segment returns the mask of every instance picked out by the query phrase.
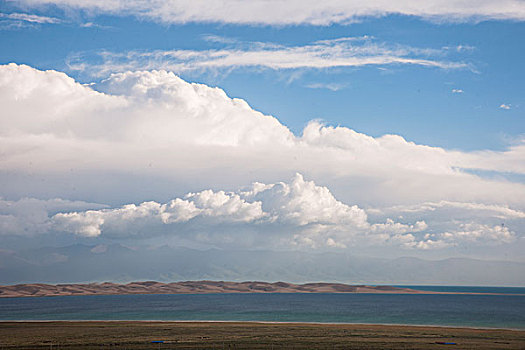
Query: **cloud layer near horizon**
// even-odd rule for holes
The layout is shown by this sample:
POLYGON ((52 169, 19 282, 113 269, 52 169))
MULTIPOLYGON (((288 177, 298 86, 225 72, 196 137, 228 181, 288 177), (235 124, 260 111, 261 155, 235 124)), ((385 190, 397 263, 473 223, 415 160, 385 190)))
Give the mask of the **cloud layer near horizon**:
POLYGON ((364 210, 355 206, 349 206, 335 199, 326 187, 317 186, 314 182, 305 180, 299 173, 288 183, 265 184, 255 183, 248 190, 233 192, 206 190, 196 193, 188 193, 182 198, 175 198, 163 204, 152 201, 142 203, 138 205, 130 204, 117 208, 57 214, 50 219, 56 229, 85 236, 139 236, 146 237, 158 234, 175 235, 196 235, 197 239, 221 243, 239 235, 240 242, 248 235, 263 235, 252 239, 263 239, 274 244, 280 242, 287 246, 297 244, 304 244, 314 247, 326 245, 333 246, 345 246, 339 240, 347 241, 357 234, 370 232, 403 234, 412 231, 416 232, 426 228, 424 222, 418 222, 415 226, 411 226, 389 222, 381 226, 369 224, 364 210))
MULTIPOLYGON (((138 173, 150 179, 145 186, 149 186, 162 176, 183 184, 198 175, 201 191, 163 203, 154 201, 125 205, 119 208, 78 211, 74 208, 50 219, 52 213, 40 220, 53 228, 86 236, 119 237, 124 232, 167 234, 171 232, 187 232, 194 239, 213 242, 242 242, 236 235, 228 237, 228 232, 237 232, 245 238, 246 245, 271 237, 269 245, 288 244, 341 247, 357 244, 394 244, 425 249, 450 247, 462 242, 491 243, 509 243, 520 237, 524 226, 525 187, 523 183, 499 179, 486 179, 463 170, 470 169, 525 174, 525 144, 519 143, 502 152, 489 151, 463 152, 415 144, 398 135, 386 135, 375 138, 344 127, 327 126, 317 121, 310 122, 298 137, 277 119, 254 110, 243 100, 228 97, 222 89, 187 82, 166 71, 127 72, 115 74, 93 87, 79 84, 65 74, 54 71, 41 71, 24 65, 9 64, 0 67, 0 103, 3 108, 0 120, 1 175, 23 178, 28 174, 64 175, 74 170, 71 181, 75 181, 79 173, 102 175, 119 171, 124 188, 128 177, 138 173), (296 172, 329 187, 331 191, 297 176, 289 183, 277 183, 276 179, 286 179, 296 172), (245 184, 260 180, 271 185, 257 184, 248 191, 239 190, 239 184, 245 184), (217 189, 219 184, 236 190, 230 192, 217 189), (509 227, 500 225, 502 219, 510 223, 509 227)), ((2 212, 11 227, 17 227, 16 214, 2 212)), ((99 185, 79 182, 74 186, 88 190, 99 185)), ((118 197, 123 189, 107 188, 118 197)))
POLYGON ((496 2, 488 0, 478 1, 441 0, 423 1, 412 0, 399 2, 385 0, 363 1, 329 0, 323 2, 308 0, 292 0, 284 1, 262 0, 248 1, 230 0, 215 2, 200 0, 183 1, 177 0, 166 1, 152 0, 130 0, 126 1, 114 0, 23 0, 21 5, 37 7, 44 5, 55 5, 68 10, 81 9, 91 14, 95 13, 123 15, 131 15, 165 23, 209 22, 216 23, 279 25, 329 25, 333 23, 349 23, 365 17, 379 17, 391 14, 414 16, 436 21, 516 20, 525 20, 525 5, 520 0, 504 0, 496 2))
MULTIPOLYGON (((501 245, 515 242, 520 236, 505 226, 482 223, 490 219, 517 221, 522 226, 525 213, 501 207, 483 207, 482 217, 475 206, 452 202, 428 203, 420 208, 418 217, 431 219, 433 228, 423 220, 401 223, 388 218, 383 222, 370 223, 367 211, 355 205, 348 205, 337 200, 328 188, 316 185, 313 181, 305 181, 302 175, 296 174, 289 183, 282 182, 271 184, 253 183, 251 187, 233 192, 207 190, 187 194, 182 198, 175 198, 166 203, 151 201, 111 208, 99 204, 57 199, 45 200, 26 198, 16 201, 0 200, 0 232, 5 235, 30 237, 50 233, 74 234, 82 237, 112 239, 149 239, 161 236, 167 238, 174 237, 218 247, 239 248, 289 249, 293 248, 326 249, 375 246, 380 247, 388 246, 409 249, 437 249, 464 245, 501 245), (459 215, 456 211, 456 220, 446 221, 447 216, 427 215, 431 208, 453 209, 459 207, 465 211, 459 215)), ((369 213, 383 213, 394 214, 414 212, 413 208, 368 209, 369 213)))

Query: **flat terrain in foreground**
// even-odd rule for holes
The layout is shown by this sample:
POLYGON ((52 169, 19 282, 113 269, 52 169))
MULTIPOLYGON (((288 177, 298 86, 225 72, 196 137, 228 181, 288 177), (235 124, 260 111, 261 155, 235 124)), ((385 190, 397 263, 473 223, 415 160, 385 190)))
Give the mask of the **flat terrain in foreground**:
POLYGON ((413 326, 357 325, 339 324, 317 324, 226 322, 152 322, 118 321, 101 322, 97 321, 83 322, 0 322, 0 349, 284 349, 468 349, 525 349, 525 331, 413 326), (151 343, 154 341, 164 341, 164 343, 151 343), (448 345, 443 343, 456 343, 456 345, 448 345))

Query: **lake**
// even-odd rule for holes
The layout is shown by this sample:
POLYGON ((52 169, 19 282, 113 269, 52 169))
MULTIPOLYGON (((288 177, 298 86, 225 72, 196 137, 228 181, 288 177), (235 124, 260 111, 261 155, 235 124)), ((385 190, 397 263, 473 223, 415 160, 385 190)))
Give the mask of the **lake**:
MULTIPOLYGON (((371 294, 303 294, 299 293, 287 294, 270 293, 244 294, 227 294, 120 295, 74 296, 12 298, 0 298, 0 320, 163 320, 248 321, 344 323, 397 324, 482 327, 525 329, 525 295, 467 295, 453 294, 449 295, 371 294)), ((518 292, 525 294, 525 288, 517 288, 518 292)))

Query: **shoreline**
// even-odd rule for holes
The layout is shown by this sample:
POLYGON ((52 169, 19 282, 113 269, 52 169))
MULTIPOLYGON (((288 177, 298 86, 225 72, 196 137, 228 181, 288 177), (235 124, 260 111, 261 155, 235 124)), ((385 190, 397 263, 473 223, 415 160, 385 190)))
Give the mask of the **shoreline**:
POLYGON ((263 291, 259 290, 239 291, 171 291, 164 292, 154 291, 150 292, 146 291, 134 292, 79 292, 66 292, 42 294, 21 294, 16 293, 8 294, 2 289, 7 286, 0 286, 0 299, 15 298, 31 298, 54 297, 79 296, 112 296, 135 295, 209 295, 232 294, 335 294, 352 295, 356 294, 381 295, 464 295, 487 296, 511 296, 524 297, 525 293, 496 293, 490 292, 486 293, 478 292, 446 292, 436 291, 414 290, 406 288, 403 290, 390 290, 386 291, 380 290, 367 289, 363 291, 263 291))
POLYGON ((79 284, 72 283, 64 284, 53 284, 37 283, 10 285, 0 285, 0 298, 33 297, 83 295, 152 295, 235 294, 253 294, 257 293, 274 294, 314 294, 384 294, 437 295, 471 295, 514 296, 525 296, 525 293, 499 293, 495 291, 482 292, 474 291, 438 291, 415 289, 407 287, 388 285, 354 285, 339 283, 318 282, 298 284, 283 282, 269 282, 255 281, 235 282, 202 280, 200 281, 185 281, 165 283, 154 281, 140 281, 121 284, 111 282, 79 284))
POLYGON ((312 294, 323 294, 356 295, 354 294, 365 295, 444 295, 487 296, 499 296, 520 297, 524 297, 525 294, 501 293, 489 293, 467 292, 447 292, 425 291, 418 290, 414 292, 254 292, 208 292, 194 293, 190 292, 172 293, 95 293, 91 294, 87 293, 83 294, 79 293, 65 294, 33 295, 4 295, 0 294, 0 299, 25 298, 44 298, 81 296, 119 296, 134 295, 138 296, 153 295, 219 295, 252 294, 303 294, 307 295, 312 294))
POLYGON ((222 324, 247 324, 290 325, 348 326, 372 326, 383 327, 432 328, 459 329, 472 330, 514 331, 521 332, 525 332, 525 328, 488 327, 472 326, 463 326, 428 324, 415 324, 393 323, 364 323, 360 322, 356 323, 342 322, 327 322, 287 321, 267 321, 245 320, 153 320, 128 320, 124 319, 112 320, 99 320, 95 319, 77 320, 0 320, 0 325, 10 323, 16 323, 20 324, 27 323, 33 324, 44 323, 107 323, 136 323, 153 324, 157 323, 164 324, 168 324, 172 323, 177 324, 222 324))

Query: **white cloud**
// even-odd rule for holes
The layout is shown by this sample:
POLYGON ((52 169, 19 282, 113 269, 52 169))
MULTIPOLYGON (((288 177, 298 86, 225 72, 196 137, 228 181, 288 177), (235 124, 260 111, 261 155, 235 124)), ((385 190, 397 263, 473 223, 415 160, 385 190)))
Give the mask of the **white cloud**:
POLYGON ((44 200, 32 198, 23 198, 15 201, 2 199, 0 197, 0 235, 23 235, 30 236, 43 233, 48 232, 52 226, 49 216, 61 211, 94 209, 98 209, 106 207, 105 205, 80 201, 73 201, 55 198, 55 199, 44 200))
POLYGON ((346 87, 348 85, 343 84, 333 83, 314 83, 306 85, 307 88, 316 89, 326 89, 336 92, 334 91, 338 91, 346 87))
POLYGON ((393 233, 399 235, 404 234, 408 232, 420 232, 426 230, 428 226, 425 221, 418 221, 413 225, 408 225, 396 222, 389 218, 388 218, 385 223, 373 224, 371 227, 371 232, 384 232, 393 233))
MULTIPOLYGON (((440 249, 466 243, 475 243, 479 245, 512 243, 517 238, 517 234, 504 225, 491 225, 453 220, 445 224, 445 230, 440 233, 423 233, 443 226, 444 221, 435 223, 435 227, 430 227, 423 219, 412 224, 405 224, 388 219, 383 223, 370 223, 365 211, 355 205, 350 206, 337 200, 326 187, 318 186, 312 181, 305 181, 301 174, 297 174, 289 183, 262 184, 256 182, 249 189, 232 192, 206 190, 196 193, 189 193, 182 198, 176 198, 163 204, 152 201, 125 205, 119 208, 52 213, 59 209, 65 210, 75 208, 93 207, 93 204, 58 200, 46 201, 26 199, 16 202, 5 202, 0 208, 3 214, 10 207, 11 221, 0 215, 2 227, 13 226, 13 219, 19 224, 18 230, 22 228, 21 222, 29 217, 39 217, 24 225, 32 229, 32 234, 43 233, 55 230, 68 232, 87 237, 127 238, 132 237, 148 238, 158 235, 183 236, 187 239, 222 245, 232 236, 241 238, 245 235, 254 234, 264 241, 265 247, 288 246, 304 246, 312 248, 346 248, 351 246, 390 245, 418 249, 440 249), (228 232, 226 239, 224 232, 228 232)), ((457 206, 466 207, 470 210, 483 209, 493 210, 497 208, 466 203, 445 203, 427 204, 419 212, 441 206, 457 206)), ((12 228, 6 233, 21 234, 12 228)), ((395 208, 396 212, 402 212, 404 208, 395 208)), ((518 212, 508 212, 516 217, 518 212)), ((404 212, 413 210, 407 207, 404 212)))
POLYGON ((508 227, 501 225, 492 226, 476 224, 462 224, 462 231, 456 231, 454 234, 461 237, 466 240, 481 240, 485 241, 489 240, 499 244, 501 242, 506 243, 510 243, 516 240, 516 235, 514 232, 510 231, 508 227))
POLYGON ((400 205, 383 209, 369 209, 368 211, 372 213, 383 213, 387 214, 396 213, 411 213, 434 212, 441 209, 445 210, 450 209, 457 213, 459 210, 469 212, 474 215, 489 216, 501 219, 525 219, 525 212, 520 210, 516 210, 504 205, 493 205, 480 203, 443 201, 445 200, 437 202, 428 202, 409 205, 400 205))
POLYGON ((463 242, 470 243, 478 243, 490 245, 506 243, 511 243, 515 241, 517 237, 516 233, 512 231, 507 227, 503 225, 487 225, 475 223, 463 223, 457 230, 436 234, 428 235, 424 238, 431 238, 435 240, 435 242, 442 242, 442 244, 451 245, 456 245, 463 242))
POLYGON ((452 93, 460 94, 464 92, 462 89, 452 89, 452 93))
MULTIPOLYGON (((525 211, 516 210, 503 205, 493 205, 478 203, 440 201, 414 204, 410 205, 401 205, 379 209, 368 209, 367 213, 377 220, 388 215, 396 215, 410 221, 415 219, 424 220, 425 226, 421 231, 427 232, 424 236, 407 241, 404 245, 411 248, 424 249, 433 249, 444 248, 462 245, 467 246, 472 244, 479 245, 492 245, 512 243, 519 237, 525 228, 525 211)), ((404 226, 392 221, 391 226, 404 226)), ((399 234, 405 233, 400 229, 399 234)))
POLYGON ((0 13, 0 19, 5 19, 17 21, 27 22, 37 24, 56 24, 62 22, 60 19, 51 17, 35 15, 36 14, 18 13, 10 13, 8 14, 4 13, 0 13))
POLYGON ((431 229, 425 221, 418 221, 413 224, 405 224, 388 219, 383 223, 369 223, 366 212, 355 205, 351 206, 337 200, 326 187, 318 186, 312 181, 305 181, 301 174, 297 174, 289 183, 262 184, 255 182, 249 190, 230 192, 206 190, 174 199, 164 204, 151 201, 138 204, 128 204, 119 208, 82 211, 56 214, 49 221, 53 224, 47 228, 89 237, 139 237, 146 238, 161 234, 170 236, 174 235, 218 245, 240 241, 244 235, 254 234, 264 241, 263 247, 289 246, 305 246, 311 248, 347 248, 351 246, 388 245, 420 249, 436 249, 457 245, 463 242, 475 242, 482 245, 512 243, 517 235, 506 227, 454 222, 445 233, 415 234, 431 229))
POLYGON ((477 49, 473 46, 469 45, 458 45, 454 47, 455 51, 460 52, 469 51, 473 51, 477 49))
POLYGON ((291 25, 305 24, 318 25, 328 25, 334 23, 348 23, 366 17, 377 17, 393 14, 415 16, 435 21, 508 20, 525 20, 525 7, 521 0, 504 0, 496 2, 488 0, 478 1, 472 0, 458 1, 442 0, 420 1, 412 0, 400 2, 394 2, 386 0, 362 1, 330 0, 321 2, 310 0, 292 0, 277 2, 270 0, 257 0, 249 1, 227 0, 219 2, 212 2, 203 0, 169 1, 145 0, 129 0, 124 2, 119 0, 23 0, 22 4, 29 6, 38 6, 44 4, 53 4, 68 9, 75 8, 85 10, 89 13, 109 13, 119 15, 133 15, 166 23, 209 22, 244 24, 291 25))
MULTIPOLYGON (((461 229, 452 233, 454 239, 459 239, 469 241, 478 241, 500 243, 510 243, 516 240, 516 234, 508 229, 510 228, 503 225, 498 225, 492 226, 473 223, 469 223, 467 224, 462 224, 461 229)), ((442 236, 446 236, 445 232, 442 236)))
POLYGON ((393 216, 401 217, 405 220, 411 221, 415 219, 424 221, 430 229, 424 228, 428 232, 432 232, 425 238, 436 241, 443 241, 448 247, 461 242, 467 242, 469 237, 476 237, 475 242, 493 242, 495 235, 500 234, 500 241, 506 243, 515 238, 515 232, 522 232, 525 228, 525 211, 511 208, 506 205, 499 205, 470 202, 454 202, 442 200, 438 202, 429 202, 406 205, 398 205, 386 208, 372 208, 367 210, 368 214, 376 220, 386 217, 393 216))
POLYGON ((206 190, 195 193, 189 193, 182 198, 176 198, 163 204, 152 201, 136 204, 128 204, 111 209, 99 204, 76 202, 58 199, 42 200, 26 198, 16 201, 0 201, 0 226, 4 235, 25 235, 29 236, 51 232, 66 232, 85 237, 128 238, 150 238, 159 235, 178 236, 219 245, 226 243, 224 232, 241 237, 247 234, 255 234, 265 241, 264 246, 306 246, 314 248, 344 248, 357 245, 384 244, 404 245, 418 241, 411 233, 425 231, 428 227, 425 222, 419 221, 411 225, 399 223, 389 219, 384 223, 369 224, 366 211, 355 205, 348 205, 337 200, 328 188, 316 185, 313 181, 305 181, 302 175, 296 174, 289 183, 262 184, 254 183, 249 189, 232 192, 206 190))
MULTIPOLYGON (((413 249, 440 249, 464 244, 489 245, 500 245, 514 242, 518 236, 506 226, 467 222, 468 218, 464 216, 463 221, 435 221, 430 227, 423 219, 407 224, 388 219, 384 222, 371 223, 365 211, 356 205, 348 205, 336 199, 328 188, 316 185, 313 181, 305 181, 302 175, 296 174, 288 184, 282 182, 271 184, 255 183, 248 189, 231 192, 206 190, 176 198, 165 203, 150 201, 137 204, 127 204, 117 208, 111 208, 98 204, 57 199, 41 200, 26 198, 16 201, 0 201, 0 226, 2 234, 31 236, 57 231, 92 238, 101 237, 112 239, 136 239, 153 238, 160 235, 220 246, 240 247, 247 236, 256 241, 259 248, 286 248, 295 247, 344 249, 351 247, 390 246, 413 249)), ((456 213, 456 217, 461 217, 461 213, 456 213)))
POLYGON ((505 172, 521 174, 525 174, 525 163, 524 159, 525 149, 525 139, 522 139, 511 146, 504 152, 497 152, 486 150, 473 152, 466 154, 459 155, 460 159, 461 167, 467 169, 475 169, 499 172, 505 172))
POLYGON ((473 244, 491 246, 512 243, 516 241, 517 237, 516 233, 512 231, 507 227, 500 225, 489 225, 473 223, 461 223, 457 229, 441 233, 427 234, 422 237, 418 240, 413 235, 409 234, 394 236, 390 239, 398 239, 404 247, 409 248, 425 250, 436 249, 440 249, 462 245, 472 247, 473 244))
POLYGON ((359 228, 364 228, 368 227, 366 212, 356 206, 349 206, 337 201, 327 188, 315 185, 314 181, 304 181, 303 176, 297 173, 293 180, 290 184, 282 183, 275 184, 258 191, 252 198, 259 200, 263 203, 263 209, 269 212, 277 220, 286 223, 290 223, 301 226, 312 224, 337 225, 350 225, 359 228))
POLYGON ((334 248, 347 248, 347 246, 345 244, 340 242, 336 242, 333 238, 329 237, 326 241, 326 246, 334 248))
MULTIPOLYGON (((275 118, 254 110, 243 100, 229 98, 223 90, 200 84, 191 84, 170 73, 162 71, 121 73, 91 87, 80 84, 62 73, 11 64, 0 67, 0 101, 3 111, 0 115, 0 174, 13 177, 3 183, 0 189, 5 194, 15 180, 32 187, 35 176, 53 179, 58 174, 74 185, 76 197, 81 189, 98 201, 110 192, 116 199, 125 192, 134 192, 138 188, 125 181, 132 175, 141 177, 141 186, 147 191, 161 179, 164 192, 206 188, 211 190, 195 192, 171 201, 157 200, 127 205, 115 209, 82 211, 60 214, 52 220, 57 228, 85 236, 104 235, 105 230, 116 234, 166 234, 174 228, 187 232, 187 226, 210 242, 237 231, 224 229, 233 225, 252 237, 271 236, 274 243, 283 238, 283 244, 342 247, 375 242, 419 248, 438 247, 436 236, 422 241, 421 235, 460 231, 458 225, 474 222, 492 227, 503 219, 508 220, 513 232, 522 232, 525 207, 525 186, 518 182, 484 179, 461 170, 466 167, 525 174, 525 145, 519 144, 501 152, 488 151, 462 152, 416 144, 396 135, 372 137, 342 126, 333 127, 314 121, 307 125, 300 136, 295 135, 275 118), (104 187, 104 175, 113 172, 119 172, 119 185, 104 187), (322 187, 296 176, 290 183, 275 182, 297 172, 323 185, 322 187), (244 191, 224 191, 256 180, 263 181, 244 191), (363 208, 384 208, 367 211, 377 217, 371 222, 363 208), (389 221, 403 214, 402 222, 389 221), (218 230, 198 230, 211 225, 218 230)), ((16 228, 22 225, 7 213, 2 225, 16 228)))
MULTIPOLYGON (((348 37, 317 41, 313 43, 300 46, 286 46, 272 43, 252 42, 247 43, 214 36, 206 36, 207 40, 219 41, 227 46, 223 49, 203 50, 169 50, 116 52, 104 51, 96 53, 95 60, 83 54, 77 54, 68 58, 69 69, 81 71, 97 76, 106 76, 112 73, 140 69, 162 69, 177 72, 183 72, 197 70, 215 70, 248 67, 261 67, 274 70, 305 69, 322 69, 338 67, 382 66, 396 64, 404 64, 445 69, 471 69, 470 65, 462 62, 454 62, 441 60, 446 51, 424 48, 417 48, 400 45, 390 45, 375 42, 372 37, 348 37)), ((341 89, 340 85, 326 84, 321 87, 332 89, 341 89)))
MULTIPOLYGON (((326 231, 343 230, 350 232, 370 228, 365 211, 355 206, 349 206, 336 200, 327 188, 315 185, 312 181, 305 181, 299 173, 288 183, 279 183, 267 185, 255 183, 249 191, 230 192, 206 190, 196 193, 190 193, 182 198, 176 198, 164 204, 153 202, 144 202, 138 205, 130 204, 114 209, 91 210, 80 212, 58 213, 51 219, 55 224, 54 228, 84 236, 95 237, 102 234, 118 236, 135 235, 147 236, 160 226, 168 225, 170 228, 162 228, 159 232, 173 234, 177 233, 177 224, 185 224, 185 230, 191 230, 193 225, 200 228, 222 225, 250 224, 251 229, 270 226, 276 231, 293 230, 303 227, 307 228, 322 225, 326 231)), ((237 230, 242 231, 242 227, 237 226, 237 230)), ((396 225, 392 221, 387 225, 396 225)))
POLYGON ((511 105, 509 104, 502 104, 498 107, 501 109, 509 110, 511 109, 511 105))
POLYGON ((51 24, 57 24, 62 23, 62 20, 57 18, 24 13, 0 13, 0 30, 17 30, 31 28, 37 28, 42 25, 51 24))
POLYGON ((109 246, 102 244, 100 244, 89 250, 93 253, 98 254, 105 253, 107 251, 108 247, 109 246))
POLYGON ((404 245, 407 247, 425 250, 436 249, 440 249, 449 247, 453 244, 451 244, 443 240, 435 240, 427 239, 427 240, 416 242, 408 242, 404 245))

